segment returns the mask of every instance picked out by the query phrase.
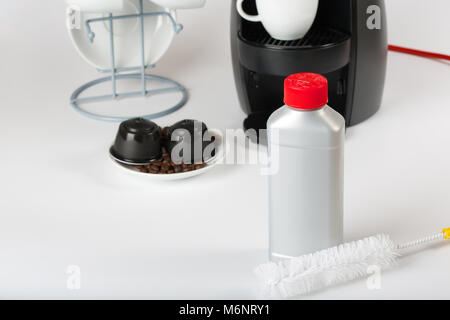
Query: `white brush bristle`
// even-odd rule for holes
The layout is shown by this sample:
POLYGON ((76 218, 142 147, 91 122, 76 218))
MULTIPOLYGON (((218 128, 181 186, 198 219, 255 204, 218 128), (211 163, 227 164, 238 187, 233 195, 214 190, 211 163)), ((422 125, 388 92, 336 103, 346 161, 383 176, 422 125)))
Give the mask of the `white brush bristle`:
POLYGON ((278 297, 287 298, 300 295, 358 278, 366 276, 368 267, 375 265, 383 269, 394 265, 399 254, 397 248, 388 235, 381 234, 361 240, 341 245, 333 248, 327 249, 314 253, 276 263, 270 262, 259 266, 256 270, 257 275, 261 277, 265 282, 265 294, 274 297, 278 297))

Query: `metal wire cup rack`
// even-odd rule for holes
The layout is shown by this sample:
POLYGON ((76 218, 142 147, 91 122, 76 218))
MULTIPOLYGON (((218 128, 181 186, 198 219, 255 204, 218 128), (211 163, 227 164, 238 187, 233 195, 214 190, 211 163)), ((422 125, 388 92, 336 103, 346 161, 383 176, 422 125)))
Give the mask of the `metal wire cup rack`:
POLYGON ((105 17, 89 19, 85 21, 87 32, 87 36, 91 42, 95 41, 95 35, 91 29, 91 23, 105 22, 109 23, 110 57, 111 69, 96 69, 101 73, 108 73, 111 75, 88 82, 74 91, 70 98, 70 104, 75 110, 83 115, 96 120, 115 122, 121 122, 129 119, 131 117, 121 117, 102 115, 82 109, 79 104, 90 102, 109 100, 114 100, 118 98, 137 96, 141 96, 146 97, 152 95, 170 92, 177 92, 181 93, 181 98, 177 104, 162 111, 140 116, 147 119, 155 119, 172 113, 183 107, 186 103, 188 99, 187 92, 184 86, 173 80, 159 76, 147 74, 147 70, 155 67, 155 65, 147 65, 145 57, 145 45, 144 22, 145 18, 163 15, 169 18, 176 34, 180 33, 183 29, 182 25, 177 23, 173 17, 169 12, 158 12, 144 13, 143 0, 139 0, 139 13, 135 14, 119 15, 114 15, 110 13, 105 17), (139 19, 139 30, 140 36, 139 41, 141 57, 141 66, 117 68, 115 58, 114 33, 114 20, 120 20, 123 19, 139 19), (79 97, 83 92, 92 87, 105 82, 111 82, 112 94, 85 97, 79 97), (124 79, 141 79, 141 89, 134 91, 117 93, 117 81, 124 79), (146 85, 150 81, 158 82, 169 85, 167 87, 148 90, 146 85), (125 73, 123 72, 139 71, 138 73, 125 73))

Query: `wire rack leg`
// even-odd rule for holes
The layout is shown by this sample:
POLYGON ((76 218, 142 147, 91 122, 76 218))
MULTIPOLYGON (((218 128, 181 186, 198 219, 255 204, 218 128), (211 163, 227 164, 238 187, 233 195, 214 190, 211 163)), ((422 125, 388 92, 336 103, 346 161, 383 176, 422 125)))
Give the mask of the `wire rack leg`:
POLYGON ((116 98, 117 94, 116 83, 116 76, 115 55, 114 37, 113 26, 113 14, 111 13, 109 14, 110 38, 110 48, 111 68, 111 72, 112 92, 113 98, 116 98))

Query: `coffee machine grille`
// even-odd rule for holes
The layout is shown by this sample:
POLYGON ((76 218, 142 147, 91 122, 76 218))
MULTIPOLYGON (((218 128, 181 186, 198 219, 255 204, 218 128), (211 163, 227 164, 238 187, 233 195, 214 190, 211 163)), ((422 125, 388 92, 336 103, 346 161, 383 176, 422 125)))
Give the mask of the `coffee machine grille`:
POLYGON ((335 44, 346 40, 351 36, 336 29, 319 26, 314 26, 303 39, 289 41, 277 40, 269 36, 268 32, 262 32, 256 29, 250 29, 244 35, 242 32, 239 34, 242 39, 253 45, 256 45, 274 49, 285 49, 289 48, 296 49, 325 46, 335 44))

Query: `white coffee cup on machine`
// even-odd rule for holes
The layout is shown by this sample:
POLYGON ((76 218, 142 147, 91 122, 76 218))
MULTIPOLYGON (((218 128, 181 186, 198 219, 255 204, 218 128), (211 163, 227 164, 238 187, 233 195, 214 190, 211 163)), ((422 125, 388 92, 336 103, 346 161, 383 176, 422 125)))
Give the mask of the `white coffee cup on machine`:
POLYGON ((245 0, 237 0, 237 9, 242 18, 252 22, 261 22, 266 30, 274 39, 287 41, 300 39, 304 37, 311 27, 315 19, 317 12, 319 0, 256 0, 256 6, 258 11, 258 15, 250 15, 245 12, 242 6, 245 0))

